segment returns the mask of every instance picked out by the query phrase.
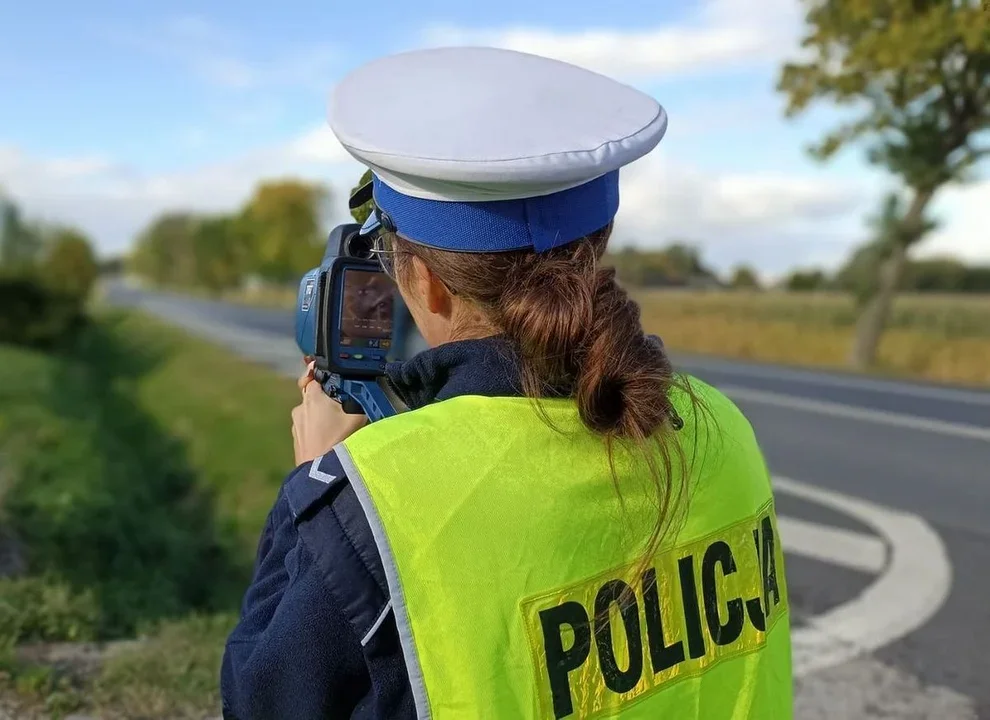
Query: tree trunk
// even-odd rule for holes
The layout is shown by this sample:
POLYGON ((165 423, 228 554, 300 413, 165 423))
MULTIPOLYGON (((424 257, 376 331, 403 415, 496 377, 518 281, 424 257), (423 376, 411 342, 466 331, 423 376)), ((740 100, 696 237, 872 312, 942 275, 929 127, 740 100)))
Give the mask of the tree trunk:
POLYGON ((934 190, 916 190, 910 206, 900 223, 902 231, 892 247, 890 255, 881 264, 878 273, 877 290, 864 308, 857 322, 854 340, 848 363, 855 369, 866 370, 874 365, 879 344, 886 325, 906 262, 908 248, 922 236, 924 212, 934 194, 934 190))

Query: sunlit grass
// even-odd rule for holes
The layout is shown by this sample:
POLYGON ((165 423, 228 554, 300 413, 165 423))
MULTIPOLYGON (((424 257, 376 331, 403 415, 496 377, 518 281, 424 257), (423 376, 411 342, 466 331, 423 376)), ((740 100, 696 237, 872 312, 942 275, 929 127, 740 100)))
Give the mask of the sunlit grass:
MULTIPOLYGON (((844 367, 851 347, 857 314, 851 297, 827 294, 642 291, 633 294, 641 304, 644 326, 661 337, 671 349, 735 358, 823 367, 844 367)), ((955 296, 905 295, 897 298, 892 317, 879 349, 878 371, 938 381, 971 384, 990 384, 990 296, 955 296)))

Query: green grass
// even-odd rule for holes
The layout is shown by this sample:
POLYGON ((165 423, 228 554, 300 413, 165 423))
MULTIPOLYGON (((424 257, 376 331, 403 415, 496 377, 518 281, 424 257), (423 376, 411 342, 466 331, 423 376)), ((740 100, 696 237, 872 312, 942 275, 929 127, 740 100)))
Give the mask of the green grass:
POLYGON ((9 686, 67 704, 81 692, 82 704, 102 707, 112 717, 115 707, 137 709, 140 696, 169 716, 184 717, 195 708, 215 710, 217 671, 223 640, 247 582, 260 529, 281 482, 292 465, 289 411, 299 398, 293 382, 139 314, 102 313, 73 347, 51 355, 0 345, 0 543, 27 565, 26 577, 0 579, 0 655, 23 643, 118 639, 143 634, 151 638, 125 659, 110 661, 96 677, 75 678, 71 693, 57 677, 31 667, 8 670, 9 686))
POLYGON ((225 639, 235 624, 236 616, 232 613, 212 616, 193 616, 183 620, 160 625, 144 643, 127 649, 110 658, 92 684, 91 703, 102 717, 115 718, 147 717, 151 718, 202 717, 203 711, 212 709, 214 716, 219 714, 220 700, 218 684, 218 673, 225 639))

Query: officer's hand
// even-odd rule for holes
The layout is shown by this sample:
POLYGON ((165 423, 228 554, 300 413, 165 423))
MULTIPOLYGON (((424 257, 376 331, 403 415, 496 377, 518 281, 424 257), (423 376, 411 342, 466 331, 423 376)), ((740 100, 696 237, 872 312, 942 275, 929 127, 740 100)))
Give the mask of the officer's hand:
POLYGON ((313 377, 313 364, 309 363, 306 371, 297 381, 302 394, 302 403, 292 410, 292 434, 294 443, 295 461, 297 465, 310 461, 330 451, 337 443, 341 442, 367 423, 366 415, 345 413, 339 403, 329 398, 313 377))

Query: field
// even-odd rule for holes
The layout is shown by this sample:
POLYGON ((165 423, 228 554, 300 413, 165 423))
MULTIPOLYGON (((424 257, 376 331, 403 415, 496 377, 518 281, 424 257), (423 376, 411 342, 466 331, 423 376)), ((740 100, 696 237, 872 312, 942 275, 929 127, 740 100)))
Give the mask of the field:
MULTIPOLYGON (((632 294, 641 305, 643 322, 648 331, 656 333, 674 350, 796 365, 843 368, 850 348, 857 314, 852 298, 841 294, 818 293, 634 290, 632 294)), ((881 345, 876 373, 941 382, 980 385, 990 384, 990 295, 902 295, 897 298, 889 326, 881 345)), ((228 299, 251 304, 291 308, 295 301, 295 290, 266 289, 253 294, 231 294, 228 299)))
MULTIPOLYGON (((852 341, 856 312, 851 297, 829 294, 649 291, 633 293, 641 305, 644 325, 649 331, 659 334, 671 348, 682 351, 808 366, 843 367, 852 341)), ((877 371, 884 374, 960 384, 990 384, 990 296, 899 296, 880 348, 877 371)))
POLYGON ((281 482, 292 466, 289 411, 299 398, 294 383, 138 314, 102 313, 75 346, 51 355, 0 345, 0 716, 32 717, 37 709, 52 713, 97 712, 103 717, 218 717, 217 677, 224 639, 235 619, 240 597, 248 581, 259 531, 281 482))

